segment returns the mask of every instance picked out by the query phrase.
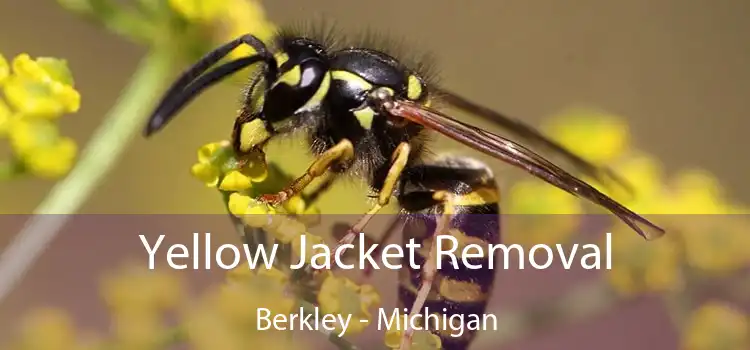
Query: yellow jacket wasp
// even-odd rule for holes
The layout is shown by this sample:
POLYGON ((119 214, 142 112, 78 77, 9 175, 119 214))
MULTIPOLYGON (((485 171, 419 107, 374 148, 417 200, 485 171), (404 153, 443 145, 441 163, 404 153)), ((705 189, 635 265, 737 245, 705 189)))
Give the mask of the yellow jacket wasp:
MULTIPOLYGON (((260 150, 274 137, 300 131, 307 134, 311 151, 317 157, 305 173, 280 192, 261 198, 272 204, 278 204, 301 192, 315 179, 329 172, 354 175, 364 178, 377 195, 377 203, 338 244, 350 243, 372 217, 395 196, 404 214, 433 215, 431 223, 436 230, 418 241, 432 241, 432 250, 426 254, 422 271, 403 271, 399 292, 400 302, 414 316, 426 307, 452 314, 483 312, 495 278, 485 270, 436 272, 433 236, 459 232, 490 244, 499 243, 499 195, 492 173, 483 163, 466 157, 448 156, 430 158, 425 156, 425 133, 434 131, 519 168, 574 195, 585 198, 607 209, 641 235, 649 239, 664 235, 663 230, 541 156, 518 143, 459 121, 432 107, 438 101, 496 122, 513 134, 535 145, 563 156, 585 174, 599 180, 609 177, 619 181, 609 170, 594 166, 522 123, 481 106, 429 82, 429 76, 418 68, 408 66, 382 50, 367 45, 338 46, 319 35, 283 30, 277 35, 274 47, 269 47, 252 35, 245 35, 223 45, 204 56, 175 81, 153 113, 145 129, 145 135, 149 136, 162 128, 189 102, 207 88, 231 74, 256 63, 263 63, 244 95, 244 103, 235 122, 232 135, 233 148, 239 156, 260 150), (493 218, 478 232, 468 232, 461 228, 469 214, 481 214, 493 218), (255 49, 255 54, 224 63, 209 71, 211 67, 240 45, 247 45, 255 49)), ((471 341, 473 334, 453 339, 436 332, 442 338, 445 349, 465 349, 471 341)), ((408 349, 413 334, 407 329, 402 340, 401 349, 408 349)))

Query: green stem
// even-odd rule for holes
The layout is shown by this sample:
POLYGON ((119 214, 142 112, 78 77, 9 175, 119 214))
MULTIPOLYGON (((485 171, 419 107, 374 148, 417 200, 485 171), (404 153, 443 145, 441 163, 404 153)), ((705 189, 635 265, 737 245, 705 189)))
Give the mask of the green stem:
POLYGON ((74 168, 65 179, 57 183, 40 205, 35 210, 34 215, 0 256, 0 300, 6 297, 69 219, 70 215, 48 215, 52 214, 71 214, 76 213, 114 166, 131 139, 139 132, 160 91, 171 73, 171 56, 165 52, 150 52, 141 62, 129 84, 103 122, 95 132, 74 168))

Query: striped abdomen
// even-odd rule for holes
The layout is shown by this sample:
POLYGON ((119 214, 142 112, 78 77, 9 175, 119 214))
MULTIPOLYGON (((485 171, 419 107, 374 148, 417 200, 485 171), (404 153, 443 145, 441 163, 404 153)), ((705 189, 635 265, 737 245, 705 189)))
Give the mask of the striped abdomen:
MULTIPOLYGON (((442 256, 441 265, 433 281, 431 290, 421 314, 436 314, 428 319, 438 324, 428 323, 426 328, 441 337, 444 349, 466 349, 475 335, 474 331, 464 329, 462 335, 456 322, 466 322, 476 316, 479 320, 483 320, 494 282, 494 270, 489 267, 488 246, 500 242, 499 193, 490 171, 478 162, 463 158, 450 158, 432 164, 415 167, 404 175, 399 198, 405 222, 403 238, 405 245, 412 237, 421 248, 415 258, 415 264, 423 267, 435 237, 438 222, 447 209, 453 213, 449 231, 444 233, 451 235, 454 239, 442 239, 442 251, 450 250, 457 242, 457 248, 453 253, 456 258, 455 262, 450 256, 442 256), (433 199, 433 194, 440 191, 449 192, 450 203, 441 202, 433 199), (474 257, 481 251, 483 256, 463 259, 461 253, 469 243, 476 246, 467 252, 474 257), (452 327, 448 324, 452 319, 454 323, 452 327)), ((411 309, 422 278, 422 270, 412 269, 406 261, 400 273, 399 290, 399 307, 411 309)))

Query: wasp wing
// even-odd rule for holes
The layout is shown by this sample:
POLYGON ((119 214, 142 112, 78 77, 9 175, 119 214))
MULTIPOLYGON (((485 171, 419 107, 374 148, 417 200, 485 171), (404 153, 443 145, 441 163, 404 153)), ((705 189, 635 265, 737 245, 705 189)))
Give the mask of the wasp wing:
POLYGON ((532 144, 543 148, 547 151, 561 155, 563 157, 584 174, 606 185, 606 178, 610 179, 617 183, 625 189, 632 195, 633 191, 632 186, 624 179, 608 168, 597 166, 585 160, 557 142, 544 135, 536 129, 518 120, 502 114, 471 101, 453 92, 437 87, 432 87, 440 97, 440 101, 459 109, 491 121, 497 124, 513 134, 532 144))
POLYGON ((543 157, 523 146, 510 140, 467 124, 450 117, 439 111, 405 100, 395 100, 382 106, 391 114, 424 126, 462 143, 470 147, 520 168, 551 184, 572 194, 586 199, 607 209, 646 239, 653 239, 662 236, 665 231, 588 184, 572 175, 543 157), (646 225, 645 230, 640 225, 646 225))

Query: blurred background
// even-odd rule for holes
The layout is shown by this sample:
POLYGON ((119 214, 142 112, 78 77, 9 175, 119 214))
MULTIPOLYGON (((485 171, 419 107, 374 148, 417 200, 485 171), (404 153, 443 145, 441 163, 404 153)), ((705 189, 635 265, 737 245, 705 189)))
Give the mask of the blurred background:
MULTIPOLYGON (((262 2, 268 20, 279 25, 321 16, 334 20, 344 33, 372 29, 416 44, 413 50, 432 53, 437 60, 441 84, 492 108, 536 124, 572 108, 591 107, 622 119, 628 124, 633 145, 657 159, 668 175, 697 167, 713 174, 732 203, 750 203, 750 187, 747 183, 750 165, 743 151, 749 145, 745 132, 749 130, 750 44, 746 37, 750 30, 750 2, 741 0, 707 1, 697 0, 565 1, 543 0, 533 2, 516 0, 460 2, 440 0, 382 1, 375 2, 332 0, 304 1, 280 0, 262 2)), ((195 150, 205 143, 228 138, 237 108, 242 80, 218 86, 189 106, 171 126, 150 141, 137 136, 78 212, 92 214, 219 214, 225 211, 215 191, 204 188, 188 171, 195 160, 195 150)), ((66 58, 81 97, 81 111, 60 119, 60 132, 75 139, 82 149, 126 85, 147 48, 77 16, 52 1, 0 1, 0 52, 9 60, 21 53, 66 58)), ((507 349, 623 348, 668 349, 681 347, 659 300, 646 299, 623 304, 598 318, 508 343, 507 349), (590 337, 592 327, 597 327, 600 337, 590 337)), ((88 246, 72 236, 64 236, 47 251, 59 260, 41 260, 48 267, 32 271, 3 305, 3 325, 16 326, 21 311, 32 305, 53 303, 65 306, 86 319, 86 301, 96 290, 64 292, 53 286, 74 285, 93 279, 99 269, 76 270, 70 266, 97 265, 96 254, 109 261, 112 251, 85 248, 71 253, 70 248, 88 246)), ((0 213, 30 214, 55 183, 31 178, 0 184, 0 213)), ((513 292, 499 292, 498 310, 515 305, 528 296, 557 283, 570 285, 565 274, 527 273, 513 280, 513 292)), ((343 207, 341 197, 353 198, 350 185, 341 185, 320 201, 320 209, 351 214, 367 210, 367 201, 348 200, 343 207)), ((292 173, 302 172, 310 160, 299 147, 284 147, 283 155, 272 150, 282 146, 273 145, 268 157, 292 173)), ((19 226, 6 226, 0 241, 7 245, 19 226)), ((116 251, 118 240, 129 241, 136 236, 112 235, 107 246, 116 251)), ((453 142, 441 140, 435 143, 437 149, 462 149, 453 142)), ((509 167, 498 164, 495 168, 502 184, 509 167)), ((476 348, 493 348, 491 335, 485 341, 476 348)), ((175 74, 186 62, 175 60, 175 74)), ((383 274, 377 278, 384 282, 396 277, 383 274)), ((491 127, 468 116, 468 121, 491 127)), ((101 312, 101 305, 92 308, 92 313, 101 312)), ((392 295, 383 302, 393 302, 392 295)))

